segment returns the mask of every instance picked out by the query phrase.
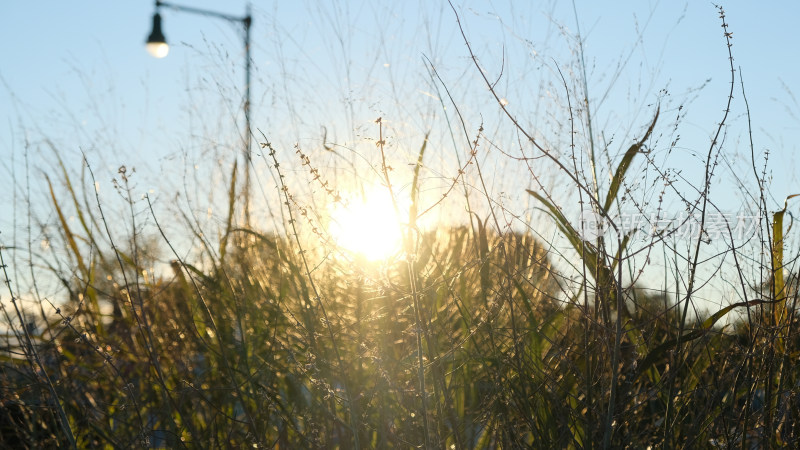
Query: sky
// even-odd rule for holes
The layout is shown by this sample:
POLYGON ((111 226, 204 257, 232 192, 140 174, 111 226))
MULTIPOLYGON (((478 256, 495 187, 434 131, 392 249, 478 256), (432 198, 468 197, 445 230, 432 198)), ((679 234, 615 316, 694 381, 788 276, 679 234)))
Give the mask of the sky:
MULTIPOLYGON (((74 156, 79 146, 91 153, 88 143, 65 138, 79 126, 87 130, 114 130, 104 139, 127 143, 120 150, 106 149, 99 156, 110 167, 124 163, 133 155, 144 155, 141 170, 158 170, 158 162, 175 156, 175 147, 191 119, 186 109, 206 107, 208 90, 222 91, 234 98, 242 93, 241 40, 237 26, 222 20, 169 10, 162 11, 165 35, 173 45, 170 57, 157 61, 143 50, 155 5, 150 1, 105 3, 78 0, 73 2, 46 1, 4 2, 0 30, 5 41, 0 68, 0 116, 3 130, 0 151, 5 159, 20 148, 24 133, 62 137, 64 155, 74 156), (196 79, 205 76, 222 87, 204 85, 196 79)), ((271 136, 290 129, 286 142, 298 141, 312 133, 286 115, 316 116, 320 98, 340 109, 348 89, 359 88, 372 80, 373 105, 392 102, 384 88, 399 90, 416 81, 412 75, 424 71, 423 54, 452 69, 460 83, 469 66, 453 15, 446 2, 331 2, 321 7, 315 2, 253 1, 254 125, 271 136)), ((722 109, 716 96, 725 91, 725 49, 716 12, 711 3, 622 1, 599 6, 598 2, 576 2, 577 24, 571 2, 466 2, 456 2, 470 39, 478 48, 505 48, 510 79, 516 86, 537 84, 535 74, 527 78, 513 69, 524 66, 520 42, 564 65, 569 64, 570 49, 557 27, 583 35, 590 76, 594 97, 600 97, 610 83, 605 69, 627 59, 627 65, 616 84, 621 94, 637 89, 653 97, 666 86, 678 96, 711 80, 694 107, 702 118, 722 109)), ((772 2, 766 4, 738 1, 724 4, 733 35, 735 63, 742 68, 756 129, 763 128, 759 145, 771 148, 775 155, 792 155, 799 127, 797 106, 789 95, 797 93, 798 60, 795 56, 792 18, 799 9, 795 2, 772 2)), ((598 103, 597 117, 630 120, 638 105, 606 99, 598 103)), ((246 2, 194 1, 193 6, 234 15, 244 15, 246 2)), ((360 115, 341 127, 330 124, 340 135, 373 119, 360 115)), ((714 122, 693 122, 685 126, 710 130, 714 122)), ((231 101, 225 114, 233 115, 239 106, 231 101)), ((322 114, 316 122, 332 122, 322 114)))
MULTIPOLYGON (((33 183, 33 195, 46 195, 43 175, 57 173, 56 156, 73 172, 80 172, 82 153, 97 172, 99 189, 109 192, 119 167, 136 168, 134 193, 149 193, 163 204, 174 202, 174 192, 183 191, 184 204, 220 221, 217 211, 226 192, 207 193, 201 188, 223 184, 242 129, 243 47, 240 26, 220 19, 162 9, 163 29, 172 50, 166 59, 153 59, 144 49, 155 8, 152 1, 121 2, 33 0, 0 4, 0 84, 0 160, 4 240, 13 226, 11 215, 25 198, 25 173, 33 183)), ((337 169, 343 186, 350 175, 367 180, 376 161, 377 117, 383 117, 399 177, 407 176, 424 134, 430 130, 437 147, 429 153, 431 193, 451 176, 445 170, 465 158, 459 129, 443 125, 456 117, 443 89, 447 87, 469 133, 475 133, 481 121, 492 144, 515 151, 519 144, 472 62, 449 3, 437 1, 384 2, 374 1, 252 1, 253 98, 252 121, 258 142, 271 141, 290 175, 303 173, 293 145, 306 149, 320 167, 337 169), (438 70, 435 82, 426 60, 438 70)), ((687 187, 702 179, 702 161, 726 104, 730 73, 720 19, 713 3, 668 1, 563 2, 453 1, 465 33, 486 74, 498 79, 497 89, 512 111, 554 147, 566 148, 567 101, 559 73, 563 73, 573 95, 582 90, 577 35, 581 37, 596 141, 606 144, 610 157, 618 157, 646 127, 661 101, 664 141, 680 135, 679 145, 660 156, 680 173, 687 187), (681 115, 679 132, 670 131, 670 123, 681 115)), ((800 135, 800 73, 794 29, 800 6, 797 2, 723 2, 732 38, 735 69, 741 68, 751 115, 754 151, 760 164, 769 151, 770 208, 778 209, 786 196, 799 191, 796 154, 800 135)), ((724 154, 716 198, 723 209, 735 211, 752 200, 735 192, 735 178, 749 176, 749 135, 738 77, 724 154)), ((529 201, 523 189, 533 185, 524 168, 509 161, 489 160, 488 190, 508 203, 529 201)), ((191 6, 237 16, 246 14, 246 1, 194 1, 191 6)), ((256 159, 265 203, 272 183, 267 160, 256 159)), ((558 182, 554 173, 543 182, 553 188, 558 182)))

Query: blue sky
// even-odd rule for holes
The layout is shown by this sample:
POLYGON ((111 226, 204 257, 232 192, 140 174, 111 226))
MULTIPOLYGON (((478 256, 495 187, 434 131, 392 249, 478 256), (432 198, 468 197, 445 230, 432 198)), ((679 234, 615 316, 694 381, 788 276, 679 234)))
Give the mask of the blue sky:
MULTIPOLYGON (((108 166, 123 164, 132 154, 148 155, 139 164, 147 164, 174 155, 176 140, 164 137, 188 130, 186 109, 202 106, 206 92, 191 83, 206 72, 234 98, 241 90, 241 74, 234 72, 242 59, 238 31, 226 21, 163 10, 165 34, 173 45, 169 58, 155 61, 142 49, 154 9, 153 2, 29 1, 3 4, 0 34, 7 44, 2 49, 0 104, 3 131, 0 152, 6 156, 19 149, 23 128, 62 137, 65 155, 73 155, 79 145, 91 153, 86 142, 68 138, 76 125, 114 130, 113 136, 126 143, 116 156, 111 148, 101 154, 108 166)), ((368 70, 376 83, 386 85, 391 75, 397 91, 405 90, 415 74, 424 71, 420 55, 433 57, 459 77, 451 82, 458 83, 470 68, 447 3, 421 2, 398 6, 396 2, 332 2, 320 8, 313 2, 255 2, 253 6, 255 125, 272 136, 291 129, 287 142, 321 134, 318 126, 289 126, 271 114, 265 103, 277 104, 284 120, 288 102, 280 97, 297 96, 300 115, 319 108, 319 99, 328 99, 339 110, 347 88, 345 56, 351 58, 351 88, 365 81, 357 71, 368 70), (287 71, 301 92, 275 94, 284 88, 281 73, 287 71), (383 59, 392 64, 381 74, 371 66, 383 69, 383 59), (316 101, 312 107, 301 102, 316 101)), ((637 89, 651 100, 665 86, 677 96, 711 79, 693 106, 700 118, 709 119, 721 109, 725 86, 724 42, 713 5, 702 2, 577 2, 576 6, 590 67, 590 94, 601 97, 609 83, 606 68, 628 58, 628 64, 615 85, 616 93, 637 89), (638 48, 634 48, 638 30, 643 30, 638 48)), ((786 90, 797 95, 799 69, 794 47, 793 21, 799 7, 793 2, 771 2, 767 4, 739 1, 725 5, 734 36, 735 63, 742 67, 756 130, 762 130, 756 146, 772 148, 774 158, 793 159, 800 122, 786 111, 799 112, 786 90)), ((550 57, 560 64, 569 64, 569 47, 556 28, 561 24, 574 34, 577 30, 571 3, 475 2, 456 2, 473 45, 495 49, 506 45, 508 72, 516 85, 537 83, 535 73, 527 78, 512 69, 524 66, 524 39, 538 49, 546 39, 550 57)), ((634 100, 605 99, 596 110, 599 118, 627 121, 638 111, 634 100)), ((191 5, 236 15, 245 13, 245 2, 194 1, 191 5)), ((340 135, 370 119, 365 112, 352 123, 335 127, 340 135)), ((689 119, 686 127, 710 131, 714 122, 689 119)), ((384 90, 372 91, 371 104, 389 103, 384 90)), ((315 122, 334 122, 323 116, 315 122)))
MULTIPOLYGON (((164 202, 169 202, 173 191, 195 190, 193 208, 204 210, 225 195, 200 192, 225 180, 218 169, 231 161, 241 125, 242 47, 239 29, 226 21, 163 9, 164 32, 172 46, 170 56, 158 61, 144 52, 154 10, 153 1, 120 2, 33 0, 0 5, 0 56, 0 157, 4 192, 20 191, 25 155, 34 178, 54 170, 52 145, 70 169, 79 170, 82 150, 106 187, 120 165, 137 167, 136 192, 153 192, 164 202)), ((371 176, 363 162, 374 163, 375 117, 384 117, 393 147, 392 157, 399 168, 413 162, 422 137, 431 128, 439 146, 429 153, 432 185, 451 176, 441 168, 454 166, 455 152, 434 86, 449 88, 472 134, 483 119, 489 139, 512 152, 518 143, 471 62, 448 3, 436 1, 400 2, 362 1, 317 2, 253 1, 253 126, 275 143, 291 175, 304 173, 293 153, 294 142, 309 150, 320 167, 340 167, 361 179, 371 176), (445 85, 433 82, 422 57, 433 61, 445 85), (341 160, 321 149, 323 141, 338 145, 341 160)), ((508 100, 510 109, 555 146, 564 145, 565 97, 556 70, 563 70, 574 93, 579 92, 575 37, 581 27, 596 140, 608 143, 610 159, 617 158, 652 118, 655 103, 662 100, 663 148, 670 137, 670 123, 681 110, 680 143, 663 161, 680 172, 688 186, 702 179, 702 159, 725 106, 730 74, 719 17, 712 3, 669 1, 575 1, 577 18, 571 2, 467 1, 454 1, 469 39, 486 72, 496 78, 504 67, 498 89, 508 100)), ((771 208, 777 209, 784 197, 799 190, 796 156, 800 139, 800 64, 797 57, 795 23, 800 7, 797 2, 726 1, 736 68, 741 67, 752 117, 754 145, 759 163, 765 150, 770 152, 771 208)), ((737 84, 726 140, 725 163, 720 166, 715 200, 732 212, 750 200, 733 189, 735 177, 749 177, 749 148, 741 89, 737 84)), ((532 185, 524 169, 499 160, 487 173, 492 194, 509 202, 529 201, 523 189, 532 185)), ((192 6, 243 16, 245 1, 193 1, 192 6)), ((259 168, 264 189, 271 189, 268 169, 263 161, 259 168)), ((14 201, 7 194, 1 208, 10 212, 14 201)), ((557 187, 557 174, 544 183, 557 187)), ((8 214, 1 225, 8 230, 8 214)))

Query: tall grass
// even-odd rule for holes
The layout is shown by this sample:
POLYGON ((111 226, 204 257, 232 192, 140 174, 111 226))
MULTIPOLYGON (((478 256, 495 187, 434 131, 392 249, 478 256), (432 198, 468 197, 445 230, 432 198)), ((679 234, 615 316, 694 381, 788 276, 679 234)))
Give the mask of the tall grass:
POLYGON ((402 250, 382 261, 371 261, 340 246, 328 229, 327 204, 344 204, 335 173, 320 169, 318 156, 345 149, 322 142, 323 152, 279 148, 262 133, 258 164, 269 169, 273 179, 257 178, 258 191, 282 204, 273 226, 242 226, 237 214, 242 198, 242 168, 233 163, 227 176, 225 214, 216 228, 201 224, 192 210, 166 217, 157 198, 136 196, 131 170, 121 167, 113 184, 124 208, 111 210, 87 157, 79 174, 72 173, 62 161, 46 180, 49 221, 41 223, 50 251, 19 253, 11 246, 0 247, 5 285, 3 313, 8 331, 3 341, 0 445, 17 448, 219 447, 224 448, 466 448, 773 447, 798 445, 798 355, 796 246, 791 246, 790 196, 779 211, 770 211, 765 177, 751 140, 754 201, 759 220, 755 236, 736 237, 735 223, 722 221, 712 239, 710 221, 720 216, 712 194, 736 87, 746 88, 733 62, 731 36, 720 8, 731 73, 729 94, 703 161, 704 178, 685 189, 656 156, 675 150, 682 109, 655 103, 617 155, 595 140, 584 60, 577 57, 577 70, 556 71, 563 90, 567 138, 546 139, 522 120, 502 96, 491 70, 483 67, 462 27, 463 42, 490 94, 519 138, 522 156, 497 146, 480 125, 471 130, 444 77, 428 59, 426 69, 440 96, 459 162, 444 173, 435 195, 424 195, 432 129, 420 134, 409 178, 392 166, 392 127, 379 118, 371 132, 378 158, 372 173, 391 195, 397 220, 403 223, 402 250), (517 189, 531 197, 538 220, 523 217, 490 187, 484 175, 490 162, 505 159, 526 168, 531 178, 517 189), (733 261, 732 300, 703 312, 697 294, 720 257, 733 261), (662 227, 667 196, 676 197, 699 221, 697 232, 682 240, 679 232, 690 220, 662 227), (25 310, 11 267, 28 272, 39 311, 25 310), (644 240, 624 221, 626 207, 649 219, 644 240), (549 165, 563 178, 554 190, 543 178, 549 165), (45 278, 59 284, 57 299, 38 286, 45 278), (573 218, 576 204, 604 226, 573 218), (437 214, 457 216, 442 226, 430 218, 437 214), (678 117, 670 128, 662 125, 668 112, 678 117), (553 142, 567 142, 568 151, 558 150, 553 142), (652 270, 664 284, 653 287, 652 270), (408 208, 398 198, 410 192, 408 208))

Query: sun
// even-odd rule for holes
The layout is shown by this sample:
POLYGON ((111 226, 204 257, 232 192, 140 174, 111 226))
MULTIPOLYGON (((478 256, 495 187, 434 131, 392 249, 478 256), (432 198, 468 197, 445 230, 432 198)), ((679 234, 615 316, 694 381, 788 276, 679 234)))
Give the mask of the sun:
POLYGON ((331 212, 330 232, 339 246, 345 250, 365 258, 371 261, 375 261, 389 258, 400 250, 402 241, 402 230, 388 189, 382 186, 376 186, 361 195, 345 200, 342 204, 336 204, 331 212))

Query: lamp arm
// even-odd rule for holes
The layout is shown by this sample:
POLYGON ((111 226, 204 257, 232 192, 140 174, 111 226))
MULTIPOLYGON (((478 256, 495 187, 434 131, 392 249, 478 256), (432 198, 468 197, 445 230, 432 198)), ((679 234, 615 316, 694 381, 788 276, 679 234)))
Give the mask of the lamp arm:
POLYGON ((155 1, 156 8, 162 7, 169 8, 174 10, 223 19, 232 22, 237 22, 245 24, 248 28, 252 20, 251 16, 242 17, 221 13, 214 11, 207 10, 165 2, 159 0, 155 1))

